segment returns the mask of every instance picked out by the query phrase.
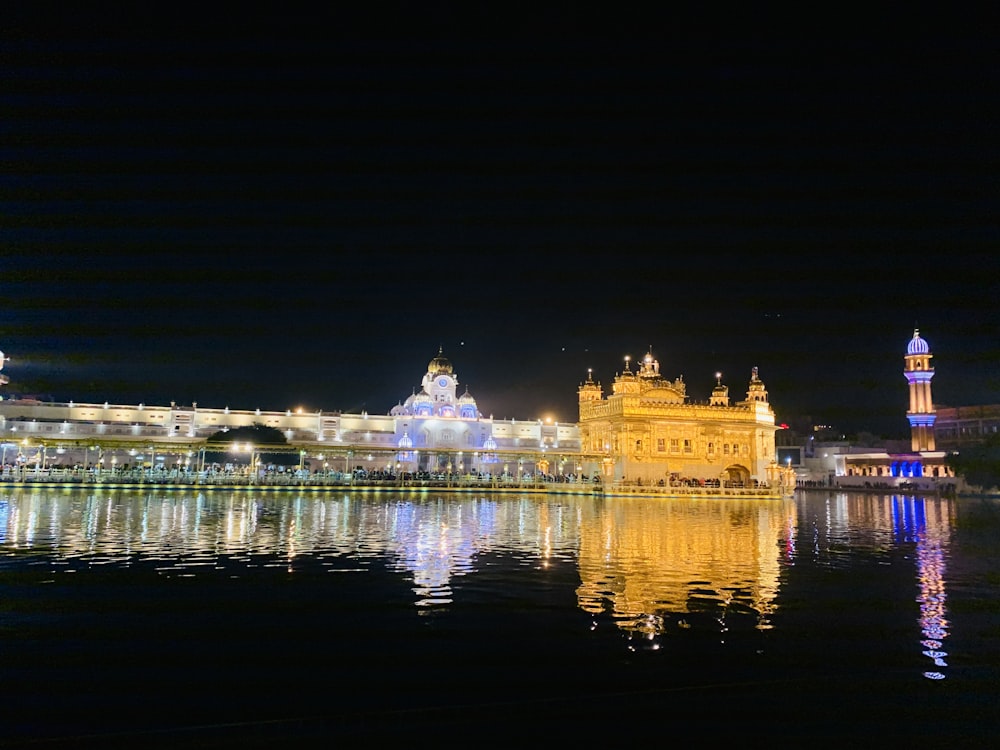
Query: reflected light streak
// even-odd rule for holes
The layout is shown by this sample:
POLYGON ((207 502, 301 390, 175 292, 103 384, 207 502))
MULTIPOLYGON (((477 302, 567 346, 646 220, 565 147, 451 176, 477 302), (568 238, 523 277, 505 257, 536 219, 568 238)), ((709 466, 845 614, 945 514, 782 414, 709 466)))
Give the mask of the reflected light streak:
MULTIPOLYGON (((912 529, 916 544, 917 577, 919 588, 917 600, 920 610, 919 620, 923 638, 920 643, 923 649, 922 654, 930 659, 936 669, 923 672, 926 678, 937 680, 946 678, 940 670, 947 667, 947 652, 943 649, 944 641, 948 636, 949 624, 946 605, 947 595, 945 582, 946 558, 950 525, 935 514, 928 515, 928 503, 922 499, 907 502, 913 522, 912 529)), ((931 505, 930 510, 940 512, 941 505, 931 505)))

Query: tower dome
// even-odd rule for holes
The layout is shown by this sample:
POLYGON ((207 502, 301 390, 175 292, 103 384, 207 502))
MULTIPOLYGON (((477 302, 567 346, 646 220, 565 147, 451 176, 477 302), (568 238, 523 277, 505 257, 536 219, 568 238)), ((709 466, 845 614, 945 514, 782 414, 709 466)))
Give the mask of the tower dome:
POLYGON ((710 404, 714 406, 729 406, 729 387, 721 383, 722 372, 717 372, 716 374, 717 384, 713 389, 710 401, 710 404))
POLYGON ((908 344, 907 349, 907 355, 916 355, 927 354, 930 352, 930 348, 927 342, 919 336, 919 329, 914 329, 913 337, 908 344))
POLYGON ((722 372, 717 372, 716 375, 717 383, 713 390, 713 396, 721 396, 728 395, 728 386, 721 383, 722 372))
POLYGON ((448 374, 453 374, 453 366, 450 361, 450 360, 443 356, 443 348, 439 347, 439 351, 437 356, 431 360, 428 366, 428 372, 435 374, 441 373, 448 374))

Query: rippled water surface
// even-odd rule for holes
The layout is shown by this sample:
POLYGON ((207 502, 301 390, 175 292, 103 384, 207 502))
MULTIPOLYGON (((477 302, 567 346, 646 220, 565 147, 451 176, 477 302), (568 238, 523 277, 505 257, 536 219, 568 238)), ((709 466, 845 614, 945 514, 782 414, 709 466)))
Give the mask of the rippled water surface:
POLYGON ((5 729, 0 744, 242 747, 392 740, 451 745, 546 738, 630 743, 684 736, 810 741, 828 738, 984 746, 1000 728, 1000 503, 993 500, 809 491, 786 501, 711 499, 601 499, 588 496, 383 494, 41 488, 0 491, 0 671, 5 729))

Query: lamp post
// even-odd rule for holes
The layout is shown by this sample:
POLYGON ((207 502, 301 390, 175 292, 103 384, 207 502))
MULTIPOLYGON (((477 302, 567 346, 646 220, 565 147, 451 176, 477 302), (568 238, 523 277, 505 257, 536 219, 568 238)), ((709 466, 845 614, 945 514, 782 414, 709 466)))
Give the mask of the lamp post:
POLYGON ((254 484, 256 479, 256 455, 254 445, 251 443, 247 443, 245 449, 249 454, 249 465, 248 484, 254 484))
POLYGON ((19 466, 19 479, 23 479, 27 470, 27 455, 28 439, 24 437, 18 451, 17 461, 19 466))

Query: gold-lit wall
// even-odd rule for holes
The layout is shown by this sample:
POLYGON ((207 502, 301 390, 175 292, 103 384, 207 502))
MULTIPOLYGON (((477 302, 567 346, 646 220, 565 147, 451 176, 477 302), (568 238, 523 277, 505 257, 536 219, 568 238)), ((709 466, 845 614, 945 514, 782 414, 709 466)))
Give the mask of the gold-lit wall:
POLYGON ((659 484, 673 479, 718 480, 734 482, 765 481, 776 456, 774 414, 767 400, 767 393, 755 370, 745 401, 730 405, 726 388, 720 385, 709 403, 689 403, 682 380, 669 382, 659 376, 658 365, 648 354, 637 372, 626 371, 615 378, 611 394, 604 398, 601 386, 590 379, 579 388, 579 422, 581 450, 592 453, 605 453, 610 459, 606 464, 606 475, 615 481, 659 484))

